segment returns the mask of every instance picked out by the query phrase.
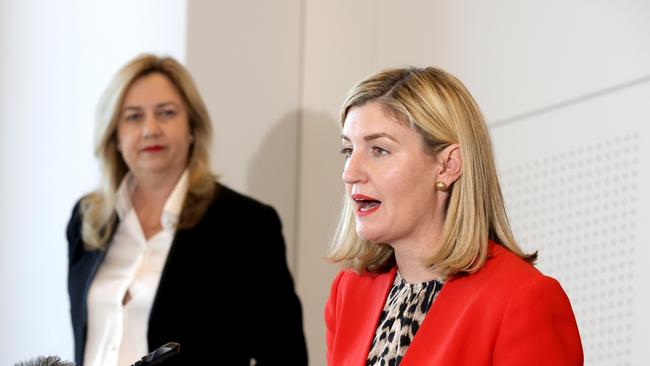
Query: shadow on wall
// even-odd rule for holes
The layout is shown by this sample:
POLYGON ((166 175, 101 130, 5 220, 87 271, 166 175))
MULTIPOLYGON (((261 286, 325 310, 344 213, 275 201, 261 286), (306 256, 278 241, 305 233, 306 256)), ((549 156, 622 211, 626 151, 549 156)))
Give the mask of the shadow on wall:
POLYGON ((302 210, 300 214, 301 221, 300 228, 312 241, 310 247, 316 249, 322 257, 334 233, 343 200, 344 186, 341 177, 345 158, 340 154, 341 146, 341 131, 337 117, 324 112, 306 110, 303 114, 301 163, 300 180, 301 187, 300 206, 302 210))
POLYGON ((326 114, 295 110, 286 114, 274 123, 268 134, 264 137, 249 166, 247 191, 253 196, 275 207, 281 216, 285 238, 288 250, 287 255, 289 265, 295 272, 298 260, 297 226, 309 223, 314 215, 325 215, 329 219, 320 222, 323 228, 322 232, 317 230, 319 236, 308 246, 316 251, 321 259, 324 255, 324 250, 331 236, 338 212, 342 185, 340 180, 341 162, 337 153, 340 148, 340 132, 334 119, 326 114), (308 202, 299 202, 301 194, 308 202), (305 212, 298 213, 300 207, 307 208, 305 212), (319 212, 312 212, 317 207, 319 212), (312 203, 313 199, 319 202, 312 203))
POLYGON ((287 260, 291 269, 295 269, 294 260, 295 256, 296 206, 298 192, 297 183, 298 122, 299 114, 296 110, 289 113, 273 124, 268 134, 264 137, 248 167, 247 191, 254 197, 273 206, 278 212, 282 221, 284 235, 287 247, 287 260))
POLYGON ((298 290, 303 297, 305 326, 311 365, 327 365, 325 356, 326 334, 324 319, 324 309, 332 280, 340 267, 324 260, 327 247, 330 243, 334 233, 343 201, 344 187, 341 177, 345 158, 340 154, 341 146, 340 130, 338 116, 324 113, 306 112, 304 118, 304 139, 303 143, 304 149, 301 177, 302 194, 300 205, 300 234, 299 239, 304 249, 299 258, 298 267, 300 275, 298 290))
MULTIPOLYGON (((285 208, 292 214, 294 244, 288 254, 295 276, 296 288, 303 306, 303 322, 308 345, 310 364, 325 365, 325 330, 323 311, 332 280, 338 270, 337 266, 327 262, 324 258, 335 229, 342 202, 344 188, 341 177, 344 160, 341 154, 340 130, 337 118, 327 113, 310 110, 295 110, 277 121, 263 141, 251 162, 249 173, 249 191, 261 198, 268 197, 267 202, 273 203, 279 211, 285 208), (292 207, 286 207, 286 202, 274 202, 270 198, 291 197, 292 207), (296 137, 292 141, 289 136, 296 137)), ((284 216, 286 234, 289 227, 288 216, 284 216)))

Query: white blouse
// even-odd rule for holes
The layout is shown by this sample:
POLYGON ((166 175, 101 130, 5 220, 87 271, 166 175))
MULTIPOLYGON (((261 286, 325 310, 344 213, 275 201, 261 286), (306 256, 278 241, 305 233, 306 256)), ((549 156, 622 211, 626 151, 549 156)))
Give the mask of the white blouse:
POLYGON ((139 360, 149 352, 147 337, 149 317, 164 265, 175 234, 177 223, 188 188, 188 172, 184 171, 165 204, 161 217, 162 230, 146 240, 136 212, 132 206, 130 196, 134 188, 134 181, 130 172, 123 180, 117 192, 116 211, 120 220, 115 233, 109 245, 104 259, 98 270, 90 287, 87 301, 88 313, 87 335, 85 349, 84 366, 128 366, 139 360), (131 299, 123 306, 123 300, 128 291, 131 299))

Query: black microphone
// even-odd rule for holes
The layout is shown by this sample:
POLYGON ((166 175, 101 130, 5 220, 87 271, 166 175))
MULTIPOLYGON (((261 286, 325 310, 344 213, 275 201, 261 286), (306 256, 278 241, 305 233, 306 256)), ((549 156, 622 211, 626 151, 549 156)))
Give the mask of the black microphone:
POLYGON ((180 348, 180 344, 175 342, 169 342, 153 351, 145 356, 140 360, 130 366, 145 366, 156 365, 165 360, 179 353, 180 348))

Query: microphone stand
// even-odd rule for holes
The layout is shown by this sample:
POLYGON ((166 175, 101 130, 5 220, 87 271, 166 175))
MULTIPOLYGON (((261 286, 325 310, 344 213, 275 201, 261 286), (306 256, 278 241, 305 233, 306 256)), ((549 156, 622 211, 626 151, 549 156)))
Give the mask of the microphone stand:
POLYGON ((179 353, 180 348, 180 344, 175 342, 169 342, 153 351, 145 356, 140 360, 130 366, 149 366, 156 365, 165 360, 179 353))

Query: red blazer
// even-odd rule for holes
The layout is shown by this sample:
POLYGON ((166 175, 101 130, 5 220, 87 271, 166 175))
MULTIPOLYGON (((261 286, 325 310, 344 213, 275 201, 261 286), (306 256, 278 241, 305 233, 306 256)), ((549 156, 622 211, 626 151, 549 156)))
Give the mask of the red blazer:
MULTIPOLYGON (((569 300, 557 281, 548 277, 500 245, 490 242, 490 255, 483 268, 473 274, 447 281, 431 307, 402 360, 401 366, 448 365, 552 365, 583 365, 582 346, 577 326, 569 300)), ((330 366, 365 365, 377 324, 396 273, 394 269, 384 274, 357 274, 351 271, 342 271, 334 280, 325 311, 327 330, 327 359, 330 366)))

